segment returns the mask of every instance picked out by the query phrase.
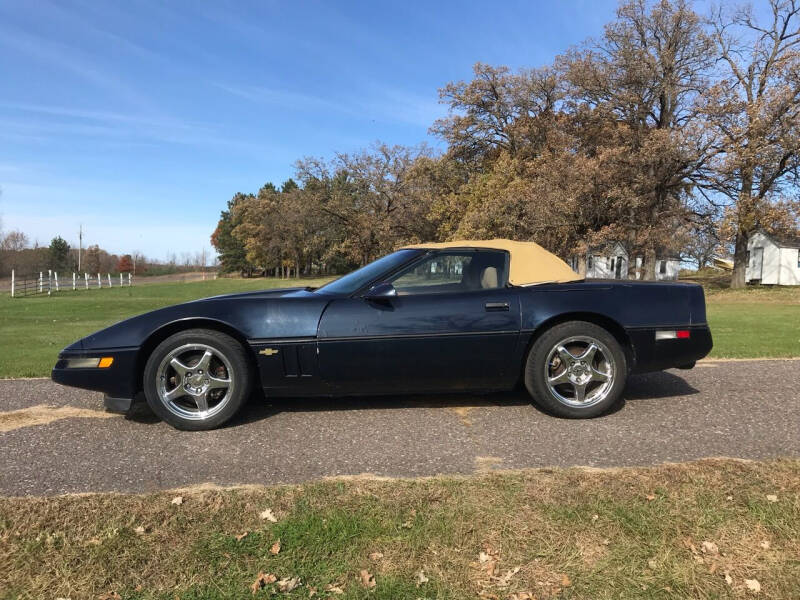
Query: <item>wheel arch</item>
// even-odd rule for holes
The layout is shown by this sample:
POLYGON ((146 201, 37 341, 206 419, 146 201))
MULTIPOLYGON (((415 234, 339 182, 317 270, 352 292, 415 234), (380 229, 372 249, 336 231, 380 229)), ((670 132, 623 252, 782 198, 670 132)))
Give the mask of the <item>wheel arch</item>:
POLYGON ((632 370, 636 359, 634 347, 630 338, 625 330, 617 321, 603 314, 586 311, 559 314, 552 317, 538 325, 530 339, 523 354, 520 372, 520 380, 524 379, 524 375, 527 358, 534 344, 547 331, 560 324, 573 321, 583 321, 592 323, 608 331, 620 344, 625 354, 628 373, 632 370))
POLYGON ((252 348, 245 337, 236 328, 225 322, 213 319, 200 317, 174 321, 161 326, 150 334, 140 347, 136 359, 136 378, 137 392, 141 392, 143 388, 143 375, 146 363, 150 355, 159 344, 174 334, 191 329, 204 329, 217 331, 228 335, 238 341, 242 346, 249 361, 255 378, 257 374, 257 362, 252 348))

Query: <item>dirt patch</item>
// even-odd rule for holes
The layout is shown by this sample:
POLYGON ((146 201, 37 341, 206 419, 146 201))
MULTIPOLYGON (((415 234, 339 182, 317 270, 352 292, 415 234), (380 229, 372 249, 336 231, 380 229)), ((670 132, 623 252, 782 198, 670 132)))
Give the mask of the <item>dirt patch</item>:
POLYGON ((42 405, 37 405, 29 408, 6 412, 0 412, 0 432, 6 432, 25 427, 44 425, 59 420, 69 418, 109 418, 117 415, 100 411, 71 407, 57 407, 42 405))

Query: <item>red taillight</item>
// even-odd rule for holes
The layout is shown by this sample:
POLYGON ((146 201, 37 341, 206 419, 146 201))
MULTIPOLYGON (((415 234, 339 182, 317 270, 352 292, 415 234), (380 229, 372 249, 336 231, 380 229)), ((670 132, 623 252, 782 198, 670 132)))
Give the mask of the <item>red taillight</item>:
POLYGON ((688 330, 678 330, 676 333, 676 337, 679 339, 686 339, 690 338, 690 331, 688 330))

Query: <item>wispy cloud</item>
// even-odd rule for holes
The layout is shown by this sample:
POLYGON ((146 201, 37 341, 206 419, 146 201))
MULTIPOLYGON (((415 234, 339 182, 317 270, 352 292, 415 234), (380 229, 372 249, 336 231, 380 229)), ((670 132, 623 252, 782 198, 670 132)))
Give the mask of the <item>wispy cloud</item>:
POLYGON ((403 123, 425 127, 430 126, 435 119, 443 115, 445 110, 436 99, 418 95, 401 89, 373 87, 367 90, 354 90, 353 97, 343 98, 335 98, 296 91, 248 85, 241 85, 213 82, 213 86, 237 97, 266 106, 301 111, 332 111, 366 121, 375 120, 403 123))

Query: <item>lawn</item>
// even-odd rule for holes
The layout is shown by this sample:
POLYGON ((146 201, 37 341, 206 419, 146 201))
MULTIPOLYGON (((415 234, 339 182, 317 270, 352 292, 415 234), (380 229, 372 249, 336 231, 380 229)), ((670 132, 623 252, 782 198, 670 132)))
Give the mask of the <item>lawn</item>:
POLYGON ((0 498, 0 598, 213 599, 254 597, 371 599, 462 598, 515 600, 561 598, 745 598, 758 586, 763 598, 800 598, 800 461, 785 460, 754 463, 731 460, 708 460, 688 464, 613 470, 553 469, 412 480, 339 479, 293 486, 252 487, 230 490, 203 488, 143 495, 98 494, 37 498, 0 498))
MULTIPOLYGON (((203 282, 151 284, 120 288, 67 291, 54 296, 13 299, 6 295, 0 296, 0 345, 5 351, 0 354, 0 377, 47 376, 59 350, 80 337, 127 317, 170 304, 222 293, 299 285, 319 285, 323 280, 235 279, 218 279, 203 282)), ((760 357, 800 357, 800 288, 750 288, 743 290, 724 290, 708 286, 708 317, 714 339, 713 357, 755 358, 760 357)))

